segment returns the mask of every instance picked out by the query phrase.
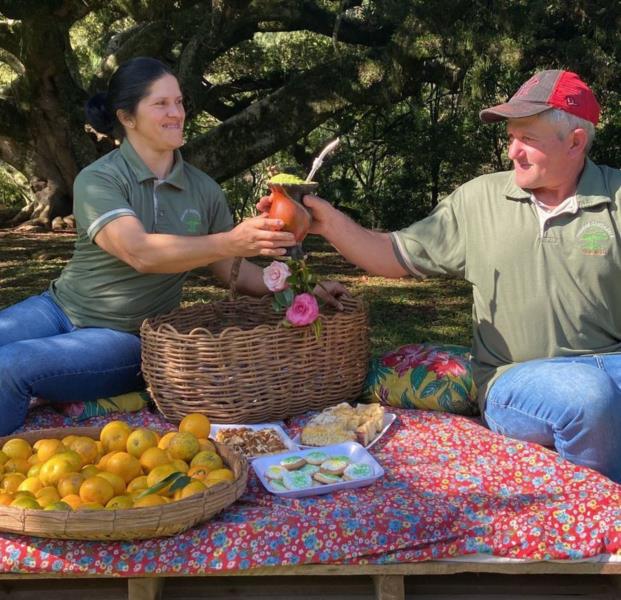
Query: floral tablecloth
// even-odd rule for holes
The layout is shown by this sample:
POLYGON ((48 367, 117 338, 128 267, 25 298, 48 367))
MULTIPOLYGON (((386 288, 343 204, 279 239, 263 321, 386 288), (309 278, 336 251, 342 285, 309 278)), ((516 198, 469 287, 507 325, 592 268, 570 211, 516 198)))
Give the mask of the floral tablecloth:
MULTIPOLYGON (((212 520, 175 537, 131 542, 93 542, 48 540, 0 533, 0 572, 88 574, 133 576, 147 574, 199 574, 268 566, 326 563, 390 563, 419 561, 479 553, 504 557, 541 560, 558 559, 581 559, 601 554, 621 554, 621 487, 589 469, 574 466, 545 448, 500 437, 468 418, 439 413, 391 409, 399 418, 371 452, 385 469, 385 476, 370 487, 303 499, 281 499, 266 492, 252 472, 246 494, 238 502, 212 520)), ((33 412, 26 428, 56 427, 72 423, 46 407, 33 412)), ((122 415, 128 422, 165 429, 171 428, 160 416, 144 411, 134 415, 122 415)), ((304 419, 298 418, 288 423, 292 436, 304 419)), ((99 417, 82 424, 95 425, 110 419, 99 417)))

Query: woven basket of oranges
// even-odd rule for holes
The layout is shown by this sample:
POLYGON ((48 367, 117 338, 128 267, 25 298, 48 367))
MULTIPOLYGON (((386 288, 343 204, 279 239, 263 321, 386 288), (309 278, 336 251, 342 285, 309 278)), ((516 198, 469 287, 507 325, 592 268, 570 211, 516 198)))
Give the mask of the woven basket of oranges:
POLYGON ((64 428, 39 430, 0 438, 0 531, 50 538, 91 540, 132 540, 174 535, 209 519, 237 500, 245 491, 249 465, 244 457, 227 446, 209 440, 209 420, 202 415, 190 414, 179 424, 179 429, 163 434, 143 427, 133 428, 122 421, 112 421, 102 428, 64 428))

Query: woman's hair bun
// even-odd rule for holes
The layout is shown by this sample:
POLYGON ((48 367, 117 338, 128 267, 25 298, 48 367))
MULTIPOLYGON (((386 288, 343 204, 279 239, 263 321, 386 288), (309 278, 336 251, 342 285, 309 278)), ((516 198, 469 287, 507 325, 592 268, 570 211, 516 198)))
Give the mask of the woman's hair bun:
POLYGON ((114 130, 115 122, 115 116, 111 111, 109 107, 108 96, 107 92, 100 92, 91 97, 85 104, 85 110, 86 120, 97 132, 108 135, 112 135, 114 130))

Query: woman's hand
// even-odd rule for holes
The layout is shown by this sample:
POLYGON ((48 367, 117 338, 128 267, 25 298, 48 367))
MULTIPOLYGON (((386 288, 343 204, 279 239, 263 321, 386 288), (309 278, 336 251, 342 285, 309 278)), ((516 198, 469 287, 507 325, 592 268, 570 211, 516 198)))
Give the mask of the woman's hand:
POLYGON ((320 299, 327 304, 332 306, 341 312, 344 308, 342 304, 338 299, 344 296, 348 297, 350 296, 347 289, 339 282, 327 280, 318 283, 312 292, 320 299))
POLYGON ((250 257, 259 255, 264 256, 284 256, 287 247, 297 245, 292 233, 280 231, 284 224, 281 219, 269 219, 265 214, 246 219, 228 233, 232 256, 250 257))

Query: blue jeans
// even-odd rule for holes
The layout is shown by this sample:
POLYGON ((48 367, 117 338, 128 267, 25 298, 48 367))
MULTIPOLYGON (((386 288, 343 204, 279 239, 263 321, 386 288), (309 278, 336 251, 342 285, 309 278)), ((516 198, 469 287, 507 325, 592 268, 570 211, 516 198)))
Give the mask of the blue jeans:
POLYGON ((0 311, 0 435, 10 434, 24 423, 31 397, 40 397, 52 402, 65 402, 93 400, 103 396, 112 396, 144 388, 141 372, 140 340, 138 335, 105 328, 76 328, 46 291, 0 311))
POLYGON ((490 429, 507 436, 556 448, 560 455, 574 463, 590 467, 621 483, 621 354, 602 354, 534 360, 516 365, 501 375, 489 390, 484 415, 490 429))

